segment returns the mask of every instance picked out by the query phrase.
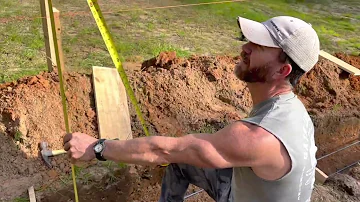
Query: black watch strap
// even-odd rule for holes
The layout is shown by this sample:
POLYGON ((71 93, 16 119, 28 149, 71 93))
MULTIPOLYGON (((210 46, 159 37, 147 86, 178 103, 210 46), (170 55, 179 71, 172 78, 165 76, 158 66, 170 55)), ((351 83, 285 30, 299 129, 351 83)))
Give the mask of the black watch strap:
POLYGON ((95 146, 99 144, 103 145, 102 146, 102 150, 99 152, 95 152, 94 150, 97 159, 100 161, 106 161, 106 160, 103 156, 103 152, 105 148, 105 143, 104 143, 106 139, 100 139, 95 145, 95 146))

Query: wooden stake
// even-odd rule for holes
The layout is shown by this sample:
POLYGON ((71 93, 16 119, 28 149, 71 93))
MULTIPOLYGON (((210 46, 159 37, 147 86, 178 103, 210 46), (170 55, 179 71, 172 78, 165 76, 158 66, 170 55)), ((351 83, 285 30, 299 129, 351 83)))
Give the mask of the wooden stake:
POLYGON ((30 202, 36 202, 36 200, 34 188, 33 186, 32 186, 28 188, 28 191, 30 202))
MULTIPOLYGON (((57 40, 59 53, 60 63, 62 71, 64 72, 64 66, 65 68, 63 52, 62 47, 62 30, 60 20, 60 11, 53 7, 53 9, 55 25, 57 40)), ((54 54, 55 63, 53 64, 56 64, 56 58, 54 54)), ((55 50, 54 53, 55 55, 55 50)))
MULTIPOLYGON (((52 35, 51 26, 50 24, 50 29, 49 29, 48 25, 49 25, 48 21, 49 21, 47 17, 49 12, 48 9, 48 1, 46 0, 39 0, 40 4, 41 15, 42 19, 42 24, 44 36, 45 45, 46 53, 46 58, 48 69, 49 72, 53 71, 53 69, 51 53, 50 45, 52 40, 52 35), (49 31, 51 32, 50 36, 49 34, 49 31)), ((54 64, 56 64, 55 62, 54 64)))
MULTIPOLYGON (((53 35, 50 18, 49 6, 48 5, 48 0, 39 0, 40 2, 40 7, 42 19, 42 24, 44 36, 46 53, 47 60, 48 72, 53 71, 53 66, 56 66, 57 62, 54 48, 53 35)), ((61 69, 64 70, 64 60, 62 48, 61 32, 62 32, 60 20, 60 11, 53 7, 54 18, 55 22, 55 26, 57 37, 57 41, 59 49, 59 54, 61 69)))

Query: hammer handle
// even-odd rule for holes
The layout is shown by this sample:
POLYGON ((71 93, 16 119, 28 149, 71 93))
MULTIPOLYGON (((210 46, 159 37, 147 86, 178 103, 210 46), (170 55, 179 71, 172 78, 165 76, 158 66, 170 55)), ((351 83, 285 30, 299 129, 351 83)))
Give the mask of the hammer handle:
POLYGON ((52 150, 52 156, 54 156, 67 153, 66 151, 62 149, 63 150, 52 150))

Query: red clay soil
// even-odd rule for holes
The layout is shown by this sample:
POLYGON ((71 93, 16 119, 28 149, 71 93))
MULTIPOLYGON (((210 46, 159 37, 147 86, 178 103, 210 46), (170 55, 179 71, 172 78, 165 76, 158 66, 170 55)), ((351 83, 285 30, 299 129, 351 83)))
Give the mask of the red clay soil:
MULTIPOLYGON (((59 85, 57 76, 54 72, 50 74, 46 73, 32 77, 28 77, 12 83, 1 85, 0 98, 0 141, 4 143, 0 148, 1 153, 0 158, 0 164, 2 167, 0 175, 1 186, 0 193, 0 199, 5 198, 23 193, 25 187, 32 185, 41 186, 58 177, 58 173, 68 173, 70 170, 70 164, 65 156, 60 156, 51 161, 55 169, 49 170, 41 160, 39 153, 38 144, 42 141, 48 142, 50 149, 61 149, 62 145, 62 138, 65 133, 61 100, 59 93, 59 85)), ((67 92, 67 98, 69 102, 69 113, 72 130, 83 131, 95 137, 98 135, 97 130, 96 115, 94 111, 93 100, 88 98, 93 94, 89 76, 77 75, 68 75, 67 82, 70 86, 76 86, 76 88, 69 88, 67 92)))
MULTIPOLYGON (((252 103, 250 95, 245 83, 238 80, 233 74, 233 67, 240 59, 223 56, 211 57, 193 56, 187 59, 177 58, 175 53, 162 53, 158 57, 145 62, 137 68, 127 68, 127 74, 146 118, 152 135, 180 136, 192 132, 213 132, 227 124, 245 117, 251 109, 252 103)), ((0 180, 0 200, 10 200, 20 196, 26 196, 26 189, 33 184, 41 201, 67 201, 73 198, 69 163, 65 156, 58 156, 51 159, 54 169, 48 169, 38 155, 38 142, 47 141, 52 149, 62 148, 62 138, 65 133, 57 74, 53 73, 44 73, 37 76, 24 78, 15 82, 0 85, 0 140, 3 144, 0 148, 0 163, 1 167, 0 180)), ((299 85, 295 90, 311 114, 315 124, 316 142, 318 146, 318 157, 331 152, 359 139, 360 128, 359 109, 360 103, 359 78, 350 76, 341 70, 334 64, 321 58, 315 69, 302 78, 299 85)), ((122 169, 117 166, 104 165, 94 162, 86 165, 79 173, 78 182, 80 199, 85 201, 158 201, 161 178, 164 168, 144 166, 132 166, 122 169)), ((72 73, 66 75, 68 105, 72 131, 80 131, 98 137, 97 125, 91 76, 72 73)), ((355 161, 360 159, 360 147, 358 146, 333 156, 320 160, 318 166, 329 174, 355 161)), ((332 196, 338 201, 358 201, 356 197, 326 185, 315 188, 314 201, 332 193, 339 193, 332 196)), ((132 107, 130 107, 133 131, 136 138, 144 135, 132 107)), ((204 193, 186 201, 211 201, 204 193)), ((358 176, 357 167, 349 173, 354 177, 358 176)), ((349 59, 359 62, 358 57, 349 59)))
MULTIPOLYGON (((351 65, 356 66, 354 67, 360 68, 360 56, 356 56, 348 55, 340 53, 337 53, 334 55, 340 59, 345 61, 351 65)), ((350 81, 351 85, 355 90, 360 91, 360 77, 358 76, 350 76, 350 81)))

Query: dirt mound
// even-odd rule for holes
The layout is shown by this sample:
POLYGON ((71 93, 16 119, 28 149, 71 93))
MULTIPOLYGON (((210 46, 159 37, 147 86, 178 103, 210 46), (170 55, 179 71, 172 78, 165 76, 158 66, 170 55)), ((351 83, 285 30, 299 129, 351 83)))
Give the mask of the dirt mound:
MULTIPOLYGON (((11 83, 2 85, 0 89, 0 136, 1 142, 9 142, 0 147, 0 164, 2 167, 0 175, 0 180, 6 184, 0 184, 0 196, 6 198, 17 193, 22 193, 26 188, 32 184, 42 186, 44 182, 56 177, 58 173, 70 173, 70 164, 65 156, 61 156, 52 161, 53 169, 49 171, 45 166, 39 154, 38 144, 42 141, 48 142, 50 149, 62 149, 62 138, 65 133, 65 129, 63 119, 63 113, 59 91, 59 83, 56 73, 45 73, 37 76, 24 78, 18 81, 11 83), (17 182, 22 179, 22 183, 17 182), (23 180, 25 176, 27 180, 23 180)), ((76 88, 69 88, 67 92, 67 98, 69 102, 70 119, 72 130, 77 131, 85 131, 93 136, 97 136, 97 127, 93 101, 88 97, 92 95, 92 87, 88 76, 75 74, 73 75, 68 75, 66 81, 71 86, 76 86, 76 88)))
POLYGON ((192 131, 199 131, 207 124, 213 126, 217 124, 221 127, 227 122, 237 120, 245 116, 250 110, 252 104, 249 93, 244 82, 239 81, 232 73, 236 60, 229 57, 199 57, 195 56, 188 59, 181 59, 174 57, 174 53, 167 54, 163 53, 157 58, 146 61, 142 64, 142 70, 130 75, 137 96, 144 109, 148 112, 148 116, 156 130, 159 134, 179 136, 192 131))
POLYGON ((320 186, 316 184, 312 197, 312 201, 317 202, 333 202, 337 201, 356 202, 360 200, 360 181, 354 178, 349 175, 343 174, 333 174, 335 175, 329 177, 324 184, 320 186))
MULTIPOLYGON (((234 64, 240 59, 225 56, 207 57, 193 56, 187 59, 177 58, 175 53, 162 53, 157 57, 146 61, 137 69, 127 69, 127 73, 150 128, 152 135, 180 136, 190 132, 212 132, 221 128, 226 124, 244 118, 251 111, 252 103, 250 95, 245 83, 236 79, 233 73, 234 64)), ((0 200, 11 199, 24 193, 30 185, 34 185, 39 196, 45 201, 67 201, 73 197, 70 174, 70 165, 65 155, 52 158, 53 169, 48 169, 39 156, 38 142, 47 141, 52 149, 62 148, 62 138, 65 132, 58 79, 56 73, 44 73, 37 76, 25 78, 15 82, 0 85, 0 139, 4 144, 0 148, 0 164, 3 171, 0 175, 0 181, 6 183, 0 184, 0 200), (58 190, 54 194, 51 190, 58 190)), ((319 156, 332 152, 357 139, 360 129, 359 111, 360 97, 356 85, 357 77, 349 76, 332 63, 321 58, 314 70, 302 78, 296 92, 311 113, 316 127, 316 140, 319 156)), ((77 171, 78 176, 80 198, 93 201, 124 199, 124 201, 157 201, 163 168, 158 168, 137 166, 124 169, 116 165, 103 165, 95 162, 77 171), (93 194, 101 186, 103 191, 93 194)), ((98 136, 97 125, 91 76, 73 73, 65 75, 71 130, 84 132, 96 137, 98 136)), ((319 161, 320 168, 329 174, 359 159, 360 147, 354 147, 339 154, 319 161)), ((130 106, 132 126, 135 136, 143 136, 141 127, 132 108, 130 106)), ((205 193, 186 201, 209 201, 205 193)), ((332 187, 318 187, 319 190, 326 189, 331 191, 332 187)))
MULTIPOLYGON (((360 131, 360 93, 358 87, 360 76, 353 76, 342 70, 335 64, 321 57, 314 69, 304 76, 301 79, 295 90, 296 93, 305 105, 312 117, 315 125, 315 138, 318 148, 317 156, 318 158, 337 150, 358 140, 360 131)), ((318 167, 328 174, 333 173, 360 159, 360 145, 357 145, 328 157, 318 161, 318 167)), ((356 67, 360 68, 359 57, 353 56, 347 56, 340 54, 335 55, 356 67)))
POLYGON ((360 181, 360 163, 358 163, 357 166, 350 169, 349 174, 351 176, 359 181, 360 181))
MULTIPOLYGON (((347 54, 337 53, 334 55, 340 59, 345 61, 351 65, 352 65, 360 69, 360 54, 359 56, 345 55, 347 54)), ((355 90, 360 91, 360 77, 358 76, 350 76, 350 84, 355 90)))
POLYGON ((360 200, 360 182, 348 175, 342 174, 335 174, 335 175, 328 178, 328 179, 323 186, 316 186, 314 192, 312 199, 314 199, 311 201, 318 202, 323 201, 330 202, 341 201, 352 202, 356 202, 360 200))
MULTIPOLYGON (((311 113, 318 115, 321 113, 335 111, 336 114, 338 110, 349 112, 356 108, 357 110, 360 105, 360 91, 358 87, 359 83, 359 77, 355 77, 340 69, 336 64, 331 62, 328 60, 321 58, 312 71, 307 74, 300 80, 299 84, 296 88, 296 92, 302 100, 311 113)), ((358 111, 354 111, 355 115, 359 116, 358 111)), ((357 64, 358 66, 360 68, 360 64, 357 64)))

